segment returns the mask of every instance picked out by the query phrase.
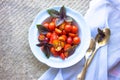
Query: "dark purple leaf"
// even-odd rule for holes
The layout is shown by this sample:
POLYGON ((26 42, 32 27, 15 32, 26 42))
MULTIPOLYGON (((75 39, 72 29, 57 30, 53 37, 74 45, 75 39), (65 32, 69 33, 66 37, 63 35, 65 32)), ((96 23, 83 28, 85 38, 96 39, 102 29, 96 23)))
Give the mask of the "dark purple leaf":
POLYGON ((60 16, 62 19, 66 17, 66 10, 64 6, 62 6, 60 10, 60 16))
POLYGON ((98 42, 101 42, 105 36, 104 32, 100 29, 98 27, 98 33, 99 37, 98 42))
POLYGON ((73 21, 72 17, 68 16, 63 19, 67 22, 72 22, 73 21))
POLYGON ((69 55, 72 55, 74 52, 77 46, 78 45, 75 45, 71 47, 68 51, 69 55))
POLYGON ((39 47, 44 46, 44 43, 42 42, 38 44, 35 44, 39 47))
POLYGON ((99 28, 98 27, 98 32, 103 38, 105 36, 104 32, 99 28))
POLYGON ((37 25, 37 26, 39 33, 43 33, 44 34, 45 33, 46 34, 49 30, 42 25, 38 24, 37 25))
POLYGON ((43 51, 45 54, 48 59, 50 56, 50 48, 48 46, 44 45, 43 51))
POLYGON ((60 17, 60 16, 59 12, 53 9, 50 9, 46 11, 51 15, 49 16, 56 17, 60 17))
POLYGON ((47 43, 47 46, 50 48, 54 45, 47 43))
POLYGON ((64 19, 58 18, 55 23, 56 25, 57 26, 61 25, 64 21, 64 19))

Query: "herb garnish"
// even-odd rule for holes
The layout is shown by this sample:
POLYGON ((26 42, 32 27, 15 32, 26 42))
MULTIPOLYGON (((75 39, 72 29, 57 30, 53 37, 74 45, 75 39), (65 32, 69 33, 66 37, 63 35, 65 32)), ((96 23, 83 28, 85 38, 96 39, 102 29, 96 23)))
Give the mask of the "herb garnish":
POLYGON ((50 49, 53 45, 48 43, 46 40, 42 40, 42 42, 41 40, 39 44, 37 44, 37 46, 42 47, 43 47, 43 51, 45 54, 47 58, 49 58, 51 53, 50 54, 50 49))
POLYGON ((101 42, 105 36, 104 32, 99 28, 98 29, 98 34, 100 35, 99 38, 98 42, 101 42))
POLYGON ((66 10, 64 6, 61 7, 59 13, 58 11, 53 9, 49 9, 48 12, 49 13, 51 17, 57 18, 56 23, 55 21, 56 26, 57 26, 61 25, 64 21, 68 22, 72 22, 73 20, 71 17, 66 15, 66 10))
POLYGON ((37 23, 37 28, 39 32, 39 33, 43 33, 45 34, 50 31, 42 25, 38 24, 37 23))

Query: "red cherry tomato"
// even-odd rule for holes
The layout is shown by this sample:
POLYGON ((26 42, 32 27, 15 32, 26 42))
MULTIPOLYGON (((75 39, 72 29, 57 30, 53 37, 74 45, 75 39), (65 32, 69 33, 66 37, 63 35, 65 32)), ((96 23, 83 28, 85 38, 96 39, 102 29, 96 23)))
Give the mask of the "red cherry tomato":
POLYGON ((52 34, 51 32, 48 32, 46 35, 47 38, 50 38, 52 34))
POLYGON ((56 22, 56 18, 53 18, 52 21, 55 22, 56 22))
POLYGON ((72 26, 72 33, 77 33, 78 32, 78 28, 76 26, 72 26))
POLYGON ((60 56, 64 61, 65 57, 64 53, 61 53, 60 56))
POLYGON ((44 34, 40 34, 38 37, 38 40, 44 40, 45 39, 45 35, 44 34))
POLYGON ((65 51, 64 54, 66 58, 70 55, 69 54, 68 51, 65 51))
POLYGON ((52 38, 54 39, 52 40, 58 39, 58 36, 54 31, 51 37, 52 38))
POLYGON ((55 23, 54 22, 50 22, 49 27, 49 28, 50 31, 54 31, 55 29, 55 23))
POLYGON ((49 25, 48 21, 47 23, 46 21, 43 25, 44 27, 48 29, 49 25))
POLYGON ((64 35, 66 35, 67 34, 65 30, 63 30, 62 33, 64 35))
POLYGON ((64 51, 68 51, 71 47, 71 45, 70 44, 66 44, 64 47, 64 51))
POLYGON ((72 44, 72 40, 73 41, 71 37, 68 37, 67 39, 67 43, 70 44, 72 44))
POLYGON ((60 30, 64 30, 65 26, 65 23, 62 23, 59 27, 60 30))
POLYGON ((65 26, 65 30, 66 32, 70 32, 72 30, 72 26, 70 24, 66 24, 65 26))
POLYGON ((48 43, 52 43, 54 39, 55 40, 58 39, 58 35, 54 32, 53 32, 50 38, 50 42, 48 43))
POLYGON ((80 38, 78 37, 74 37, 73 40, 73 42, 75 45, 80 43, 80 38))
POLYGON ((56 52, 54 47, 51 47, 50 50, 54 57, 55 56, 59 56, 60 55, 56 52))

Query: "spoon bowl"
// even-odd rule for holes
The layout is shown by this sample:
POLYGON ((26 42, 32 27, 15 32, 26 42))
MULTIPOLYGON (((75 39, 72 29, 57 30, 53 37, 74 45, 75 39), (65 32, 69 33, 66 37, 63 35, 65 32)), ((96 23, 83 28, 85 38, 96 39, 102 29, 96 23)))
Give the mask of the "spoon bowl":
POLYGON ((105 36, 100 42, 99 40, 101 35, 99 34, 96 35, 95 40, 97 44, 98 42, 98 46, 102 46, 106 45, 110 37, 110 35, 111 33, 109 28, 105 28, 104 27, 103 32, 105 35, 105 36))

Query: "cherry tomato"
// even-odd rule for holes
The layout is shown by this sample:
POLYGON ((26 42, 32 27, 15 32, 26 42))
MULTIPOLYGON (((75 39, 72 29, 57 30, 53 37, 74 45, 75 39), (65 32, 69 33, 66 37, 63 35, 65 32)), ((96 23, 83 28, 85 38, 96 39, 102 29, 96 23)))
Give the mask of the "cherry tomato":
POLYGON ((65 57, 64 53, 61 53, 60 56, 64 61, 65 57))
POLYGON ((52 21, 55 22, 56 22, 56 18, 53 18, 52 21))
POLYGON ((50 38, 52 34, 51 32, 48 32, 46 35, 47 38, 50 38))
POLYGON ((44 34, 40 34, 38 37, 38 40, 44 40, 45 39, 45 35, 44 34))
POLYGON ((49 42, 49 40, 46 36, 44 40, 47 42, 49 42))
POLYGON ((50 22, 49 27, 49 28, 50 31, 54 31, 55 29, 55 23, 54 22, 50 22))
POLYGON ((68 51, 65 51, 64 54, 66 58, 70 55, 69 54, 68 51))
POLYGON ((58 34, 62 34, 62 31, 60 29, 56 28, 55 27, 55 32, 58 34))
POLYGON ((65 26, 65 23, 62 23, 59 27, 60 30, 64 30, 65 26))
POLYGON ((58 35, 54 32, 53 32, 50 38, 50 42, 48 42, 52 44, 53 40, 54 40, 58 39, 58 35))
POLYGON ((78 28, 76 26, 72 26, 72 33, 77 33, 78 32, 78 28))
POLYGON ((70 32, 72 30, 72 26, 70 24, 66 24, 65 26, 65 30, 66 32, 70 32))
POLYGON ((59 40, 53 40, 53 46, 54 46, 56 51, 58 51, 62 50, 63 46, 64 48, 65 43, 59 40))
POLYGON ((46 21, 43 25, 44 27, 48 29, 49 25, 48 21, 47 23, 46 21))
POLYGON ((78 35, 73 33, 69 33, 67 34, 71 37, 74 37, 78 35))
POLYGON ((74 45, 75 44, 79 44, 80 42, 80 38, 78 37, 74 37, 73 40, 74 45))
POLYGON ((71 47, 71 45, 69 44, 65 44, 64 49, 64 51, 68 51, 71 47))
POLYGON ((54 47, 51 47, 50 50, 54 57, 55 56, 59 56, 60 55, 56 52, 54 47))
POLYGON ((67 37, 66 35, 61 35, 58 39, 61 41, 66 41, 67 37))
POLYGON ((73 41, 71 37, 68 37, 67 39, 67 43, 70 44, 72 44, 72 40, 73 41))
POLYGON ((62 33, 64 35, 66 35, 67 34, 65 30, 63 30, 62 33))

